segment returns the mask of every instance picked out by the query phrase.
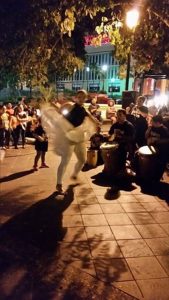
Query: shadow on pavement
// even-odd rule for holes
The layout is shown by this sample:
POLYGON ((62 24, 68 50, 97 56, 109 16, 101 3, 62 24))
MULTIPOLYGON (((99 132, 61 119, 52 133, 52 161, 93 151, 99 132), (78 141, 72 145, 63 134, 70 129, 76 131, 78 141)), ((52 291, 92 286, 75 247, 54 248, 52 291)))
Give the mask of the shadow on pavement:
POLYGON ((4 177, 0 179, 0 183, 6 182, 20 178, 28 175, 34 173, 34 170, 32 169, 24 171, 23 171, 11 174, 8 176, 4 177))
POLYGON ((132 184, 135 183, 141 187, 141 192, 145 194, 153 195, 154 196, 158 196, 159 198, 165 200, 169 205, 169 184, 165 182, 160 181, 154 182, 148 181, 150 182, 142 181, 138 180, 136 177, 132 176, 123 176, 115 178, 115 177, 106 175, 103 171, 91 177, 93 183, 97 185, 102 186, 108 187, 108 188, 105 194, 105 199, 110 200, 117 199, 120 195, 120 190, 128 191, 132 191, 137 188, 132 184))
POLYGON ((159 181, 161 182, 149 182, 137 181, 137 184, 139 184, 141 188, 141 192, 145 194, 147 194, 159 197, 161 199, 165 200, 169 206, 169 184, 165 182, 159 181))
MULTIPOLYGON (((100 299, 113 299, 117 300, 134 298, 107 284, 107 283, 118 279, 122 273, 126 273, 127 267, 123 260, 119 259, 112 259, 110 253, 110 245, 105 241, 101 244, 102 237, 99 233, 95 238, 90 239, 90 243, 93 252, 97 251, 97 256, 95 256, 95 267, 97 271, 98 278, 104 281, 98 281, 98 279, 88 274, 88 269, 90 265, 90 248, 88 242, 79 239, 83 231, 81 227, 76 226, 76 233, 70 242, 59 243, 65 238, 66 230, 62 225, 63 212, 67 209, 74 199, 74 185, 68 187, 66 195, 60 195, 56 192, 28 208, 27 208, 0 227, 0 282, 1 300, 23 300, 36 299, 40 300, 65 299, 91 299, 95 298, 100 299), (82 264, 76 267, 70 264, 78 261, 82 264), (86 272, 82 271, 86 268, 86 272)), ((120 254, 118 245, 114 251, 118 258, 120 254)))
MULTIPOLYGON (((47 198, 38 202, 14 217, 1 226, 0 231, 0 286, 1 294, 0 299, 22 299, 19 295, 21 295, 23 290, 29 291, 32 280, 32 276, 38 279, 40 275, 40 268, 46 264, 46 261, 51 255, 57 252, 58 241, 61 241, 65 235, 67 229, 62 227, 62 214, 70 205, 74 198, 73 185, 68 187, 68 189, 65 195, 60 195, 56 192, 51 195, 47 198)), ((29 299, 29 297, 23 299, 29 299)))
POLYGON ((64 195, 60 195, 56 192, 55 192, 47 198, 38 202, 27 209, 26 209, 19 214, 15 216, 3 225, 0 229, 0 239, 4 246, 8 235, 11 240, 18 239, 23 242, 28 242, 32 244, 38 248, 44 250, 48 250, 53 249, 56 245, 58 240, 62 240, 63 236, 62 219, 62 214, 64 210, 66 210, 73 200, 74 196, 73 190, 73 186, 70 186, 67 191, 64 195))
POLYGON ((133 178, 130 176, 126 177, 128 176, 115 177, 108 175, 103 172, 101 172, 91 177, 93 179, 92 183, 96 184, 96 185, 108 187, 104 197, 108 200, 113 200, 117 199, 120 195, 120 190, 129 191, 136 189, 137 188, 133 185, 132 184, 133 178))

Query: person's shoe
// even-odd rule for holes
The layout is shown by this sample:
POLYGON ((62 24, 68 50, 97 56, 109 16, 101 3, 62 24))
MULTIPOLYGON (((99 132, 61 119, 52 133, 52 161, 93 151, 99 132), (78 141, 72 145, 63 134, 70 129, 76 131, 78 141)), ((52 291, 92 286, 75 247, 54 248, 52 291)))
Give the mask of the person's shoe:
POLYGON ((56 187, 56 191, 61 194, 63 193, 63 191, 62 184, 57 184, 56 187))
POLYGON ((49 166, 45 164, 43 164, 39 167, 42 168, 49 168, 49 166))
POLYGON ((38 167, 37 166, 33 166, 33 169, 34 171, 38 171, 38 167))

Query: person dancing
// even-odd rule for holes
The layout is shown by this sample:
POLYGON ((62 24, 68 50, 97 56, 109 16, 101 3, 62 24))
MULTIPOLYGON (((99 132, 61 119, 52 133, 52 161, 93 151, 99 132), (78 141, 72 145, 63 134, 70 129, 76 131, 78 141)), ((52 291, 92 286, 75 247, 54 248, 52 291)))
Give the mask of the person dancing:
POLYGON ((42 109, 42 120, 45 127, 49 134, 53 140, 54 145, 56 154, 61 155, 61 160, 59 166, 57 170, 57 178, 56 189, 59 193, 63 193, 62 183, 65 172, 68 164, 70 160, 73 153, 74 152, 77 158, 77 161, 74 168, 71 178, 76 179, 83 166, 86 161, 86 142, 89 138, 95 131, 96 126, 100 123, 92 117, 85 109, 83 105, 87 98, 87 92, 84 90, 79 90, 76 95, 75 104, 71 105, 69 112, 66 105, 60 108, 60 112, 63 114, 59 116, 55 108, 55 112, 53 107, 46 109, 42 109))

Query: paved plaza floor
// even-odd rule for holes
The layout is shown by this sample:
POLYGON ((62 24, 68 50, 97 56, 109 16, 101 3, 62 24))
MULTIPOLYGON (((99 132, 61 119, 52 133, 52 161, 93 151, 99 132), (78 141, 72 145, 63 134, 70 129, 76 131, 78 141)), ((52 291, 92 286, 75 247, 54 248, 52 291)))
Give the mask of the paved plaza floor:
POLYGON ((6 155, 0 167, 1 178, 0 223, 0 299, 34 300, 73 299, 132 299, 169 300, 169 178, 165 173, 163 180, 158 184, 150 187, 142 188, 134 182, 126 185, 125 179, 120 185, 120 190, 112 191, 113 182, 102 174, 103 166, 81 172, 78 181, 72 181, 70 178, 76 158, 73 156, 66 171, 64 183, 64 189, 68 190, 64 196, 60 196, 55 192, 56 178, 56 168, 59 163, 59 157, 55 156, 50 149, 45 157, 49 168, 40 169, 36 172, 32 172, 33 160, 35 153, 33 146, 27 145, 26 149, 11 149, 6 151, 6 155))

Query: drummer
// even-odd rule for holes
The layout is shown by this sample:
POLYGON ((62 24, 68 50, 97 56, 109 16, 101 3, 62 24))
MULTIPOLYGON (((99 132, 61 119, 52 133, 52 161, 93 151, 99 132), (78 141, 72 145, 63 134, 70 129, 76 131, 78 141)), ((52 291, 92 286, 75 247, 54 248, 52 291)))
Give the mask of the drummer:
POLYGON ((109 131, 109 140, 111 140, 115 141, 119 143, 120 155, 120 162, 122 169, 125 168, 126 159, 127 157, 127 153, 129 153, 129 161, 132 156, 134 147, 135 130, 133 125, 126 119, 126 111, 123 109, 119 109, 117 112, 117 121, 111 127, 109 131))
POLYGON ((152 126, 151 126, 147 129, 146 134, 147 143, 149 146, 152 145, 159 150, 160 159, 164 160, 165 164, 168 160, 169 162, 169 132, 168 128, 163 125, 163 120, 162 116, 158 115, 157 115, 152 118, 152 126))

